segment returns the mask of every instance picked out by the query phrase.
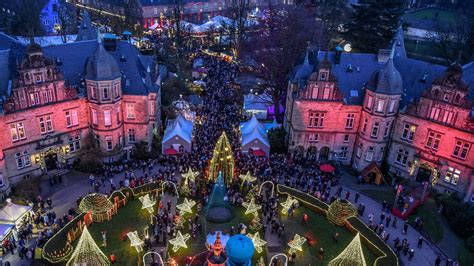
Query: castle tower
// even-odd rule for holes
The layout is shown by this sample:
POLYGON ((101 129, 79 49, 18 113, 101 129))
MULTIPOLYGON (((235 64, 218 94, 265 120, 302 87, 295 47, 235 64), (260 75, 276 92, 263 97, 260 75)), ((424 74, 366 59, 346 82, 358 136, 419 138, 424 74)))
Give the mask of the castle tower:
POLYGON ((87 99, 89 104, 89 108, 91 127, 97 144, 99 144, 100 148, 105 154, 106 159, 112 160, 121 155, 122 149, 123 123, 122 110, 122 100, 121 73, 117 62, 105 49, 102 44, 99 36, 96 50, 92 56, 87 60, 85 81, 87 90, 87 99))
POLYGON ((362 170, 374 160, 378 165, 382 161, 387 150, 387 145, 390 138, 392 126, 394 122, 403 90, 402 79, 400 74, 395 67, 391 57, 386 64, 379 70, 373 73, 371 78, 366 86, 366 91, 363 104, 357 139, 355 145, 355 150, 353 158, 353 167, 359 171, 362 170))

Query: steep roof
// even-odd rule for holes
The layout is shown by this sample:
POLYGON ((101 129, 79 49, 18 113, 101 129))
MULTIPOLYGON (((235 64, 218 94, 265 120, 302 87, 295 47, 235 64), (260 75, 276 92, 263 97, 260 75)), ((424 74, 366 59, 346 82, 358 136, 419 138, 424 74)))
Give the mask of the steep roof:
POLYGON ((378 70, 373 73, 371 78, 367 84, 367 88, 377 93, 388 95, 403 95, 403 84, 402 79, 400 74, 394 65, 393 59, 389 59, 389 60, 382 68, 378 70))
POLYGON ((178 114, 178 115, 175 119, 168 121, 167 126, 165 130, 163 138, 162 143, 164 143, 176 136, 178 136, 185 140, 186 142, 190 143, 192 142, 193 122, 187 120, 180 114, 178 114))
POLYGON ((92 25, 92 22, 89 14, 85 9, 82 15, 83 17, 78 29, 78 33, 76 39, 76 41, 80 41, 91 40, 97 39, 97 32, 92 25))
POLYGON ((3 96, 7 94, 8 86, 9 88, 10 78, 10 73, 9 62, 10 50, 1 50, 0 53, 0 64, 2 71, 0 71, 0 96, 3 96))
POLYGON ((247 132, 242 134, 241 142, 242 146, 243 146, 255 140, 257 140, 263 143, 265 146, 270 147, 270 146, 267 134, 262 132, 258 127, 254 127, 254 128, 247 132))
POLYGON ((255 115, 252 115, 251 119, 245 122, 241 123, 241 127, 240 130, 243 136, 243 134, 245 134, 249 133, 255 129, 256 127, 262 134, 266 135, 266 130, 258 120, 255 115))
MULTIPOLYGON (((135 47, 126 41, 117 41, 117 49, 114 51, 107 51, 115 60, 118 64, 119 70, 122 76, 122 90, 125 95, 146 95, 148 91, 143 80, 146 75, 146 67, 152 64, 153 60, 151 56, 141 55, 135 47)), ((47 56, 58 59, 61 63, 59 67, 60 71, 64 73, 64 77, 73 85, 83 86, 81 81, 85 76, 86 63, 88 58, 96 52, 97 44, 97 40, 91 40, 51 46, 43 48, 45 56, 47 56)))
POLYGON ((96 45, 96 49, 93 55, 87 59, 86 70, 86 74, 85 78, 92 80, 113 80, 121 77, 120 69, 117 62, 109 53, 100 42, 96 45))

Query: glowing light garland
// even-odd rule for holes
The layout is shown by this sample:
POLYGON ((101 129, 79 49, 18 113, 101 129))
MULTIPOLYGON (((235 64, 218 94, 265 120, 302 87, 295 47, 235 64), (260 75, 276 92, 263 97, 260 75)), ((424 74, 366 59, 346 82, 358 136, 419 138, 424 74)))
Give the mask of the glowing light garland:
POLYGON ((188 200, 187 198, 184 198, 184 202, 180 204, 179 203, 176 207, 179 211, 181 215, 183 215, 187 213, 193 213, 192 208, 192 207, 196 205, 196 202, 192 200, 188 200))
POLYGON ((355 266, 365 266, 367 265, 364 257, 359 233, 357 233, 353 240, 349 244, 338 256, 329 262, 328 266, 344 266, 348 265, 355 266))
POLYGON ((303 244, 308 240, 304 237, 302 237, 297 234, 295 234, 295 235, 292 240, 291 239, 288 243, 288 246, 290 246, 289 253, 290 255, 297 251, 301 251, 304 249, 302 248, 303 244))
POLYGON ((140 252, 144 249, 143 248, 144 241, 143 241, 139 238, 138 233, 137 231, 133 231, 135 232, 131 232, 127 233, 127 237, 130 239, 131 243, 130 245, 136 249, 138 251, 136 252, 140 252))
POLYGON ((249 214, 253 214, 256 215, 256 213, 263 207, 255 203, 255 199, 253 198, 249 201, 251 202, 245 202, 244 201, 243 206, 246 207, 245 215, 249 214))
POLYGON ((154 210, 153 211, 153 206, 157 203, 151 199, 149 195, 150 194, 147 194, 139 198, 140 202, 141 200, 142 205, 142 209, 147 209, 150 214, 152 214, 154 210))
POLYGON ((327 219, 331 222, 339 226, 343 226, 348 218, 350 217, 357 216, 357 210, 350 202, 345 200, 338 199, 332 203, 329 207, 327 211, 327 219))
POLYGON ((84 226, 81 236, 75 249, 71 257, 68 261, 66 265, 68 266, 79 265, 96 265, 100 266, 105 265, 111 265, 106 255, 102 252, 93 239, 90 234, 86 226, 84 226))
POLYGON ((262 247, 268 243, 261 238, 260 239, 259 232, 257 232, 253 235, 251 234, 247 234, 247 235, 252 241, 254 245, 255 250, 259 253, 261 253, 263 251, 262 247))
POLYGON ((283 214, 288 214, 288 211, 292 205, 298 203, 298 201, 289 195, 288 196, 285 202, 281 203, 282 208, 283 206, 282 213, 283 214))
POLYGON ((249 183, 251 183, 257 180, 257 178, 256 177, 251 175, 250 172, 251 171, 246 171, 248 172, 244 175, 240 175, 240 177, 242 181, 242 185, 247 181, 249 183))
POLYGON ((181 247, 186 248, 187 248, 187 246, 186 241, 190 238, 190 234, 188 234, 182 235, 181 231, 178 231, 176 237, 172 239, 169 240, 169 243, 174 246, 173 247, 172 249, 174 253, 175 252, 178 251, 181 247))

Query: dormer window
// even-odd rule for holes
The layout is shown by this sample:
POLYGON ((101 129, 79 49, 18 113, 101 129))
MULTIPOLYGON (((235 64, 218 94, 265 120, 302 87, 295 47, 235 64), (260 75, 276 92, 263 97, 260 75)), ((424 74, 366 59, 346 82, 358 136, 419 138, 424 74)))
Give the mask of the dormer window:
POLYGON ((348 64, 346 71, 347 72, 353 72, 353 69, 351 64, 348 64))
POLYGON ((447 94, 444 94, 443 100, 448 102, 450 98, 450 95, 446 93, 447 94))
POLYGON ((325 72, 320 72, 320 80, 324 81, 327 80, 327 74, 329 73, 325 72))
POLYGON ((30 79, 30 75, 27 73, 25 73, 25 80, 29 81, 30 79))
POLYGON ((439 97, 439 91, 440 90, 437 89, 433 90, 433 94, 435 99, 438 99, 439 97))
POLYGON ((36 83, 38 83, 42 82, 42 78, 41 75, 36 75, 35 78, 36 83))
POLYGON ((421 83, 426 83, 427 81, 427 75, 423 75, 421 79, 420 80, 421 83))
POLYGON ((460 94, 456 94, 454 101, 454 102, 458 104, 460 102, 461 96, 460 94))

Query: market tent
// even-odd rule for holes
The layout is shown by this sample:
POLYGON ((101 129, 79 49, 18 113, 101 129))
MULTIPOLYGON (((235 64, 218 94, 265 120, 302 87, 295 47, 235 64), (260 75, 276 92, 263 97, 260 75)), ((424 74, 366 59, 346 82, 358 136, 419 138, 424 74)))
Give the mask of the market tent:
POLYGON ((373 161, 362 170, 361 175, 367 183, 376 183, 374 184, 379 185, 383 182, 385 182, 382 172, 379 166, 373 161))
POLYGON ((15 224, 27 213, 33 208, 29 206, 20 205, 12 203, 8 203, 7 205, 0 210, 0 223, 11 223, 15 224))
POLYGON ((0 241, 3 241, 5 237, 7 237, 11 231, 15 226, 14 224, 9 224, 11 223, 3 224, 4 223, 0 224, 0 241))
POLYGON ((244 95, 244 105, 243 107, 246 113, 250 114, 254 114, 260 119, 267 119, 267 118, 271 105, 270 103, 272 102, 271 98, 268 94, 264 94, 256 95, 252 93, 251 93, 244 95))
POLYGON ((267 156, 269 153, 270 145, 266 131, 262 125, 257 119, 255 115, 248 121, 241 124, 241 149, 243 153, 252 153, 258 156, 267 156))
POLYGON ((168 121, 167 126, 165 130, 162 142, 162 153, 166 154, 165 150, 174 149, 180 152, 190 152, 192 143, 193 122, 188 121, 180 112, 175 119, 168 121))

